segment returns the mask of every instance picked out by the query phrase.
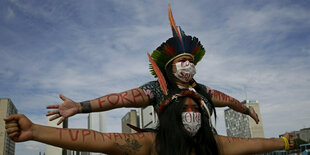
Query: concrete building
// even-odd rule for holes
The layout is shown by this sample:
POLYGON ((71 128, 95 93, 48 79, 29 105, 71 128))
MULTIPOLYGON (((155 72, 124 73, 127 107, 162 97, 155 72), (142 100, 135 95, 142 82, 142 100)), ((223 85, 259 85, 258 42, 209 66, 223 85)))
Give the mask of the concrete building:
POLYGON ((15 153, 15 142, 10 139, 7 134, 5 130, 5 123, 2 119, 12 114, 17 114, 18 111, 17 110, 15 106, 10 99, 6 98, 0 98, 0 120, 1 118, 0 125, 0 154, 5 155, 14 155, 15 153))
POLYGON ((76 151, 68 150, 67 155, 89 155, 89 152, 84 152, 76 151))
POLYGON ((145 128, 150 128, 155 129, 157 127, 158 123, 158 118, 157 114, 154 109, 153 106, 148 106, 144 108, 140 108, 139 111, 140 115, 141 113, 139 120, 140 118, 139 123, 140 121, 140 127, 144 129, 145 128))
POLYGON ((255 124, 257 123, 249 116, 235 111, 229 108, 224 111, 225 122, 226 126, 227 136, 238 137, 250 138, 259 137, 264 137, 264 133, 261 115, 258 101, 246 100, 242 102, 246 107, 252 106, 257 114, 260 121, 259 124, 255 124))
MULTIPOLYGON (((57 147, 50 145, 46 145, 46 150, 45 155, 68 155, 68 153, 69 151, 65 149, 59 148, 61 147, 57 147)), ((48 118, 47 116, 47 126, 55 127, 60 128, 68 128, 68 119, 66 119, 59 125, 57 125, 57 121, 58 122, 60 118, 57 119, 52 121, 49 121, 49 117, 50 118, 53 116, 49 116, 48 118)))
POLYGON ((310 143, 310 128, 304 128, 300 130, 295 132, 296 133, 296 137, 309 143, 310 143))
POLYGON ((139 120, 139 118, 136 110, 132 110, 127 113, 125 115, 121 120, 122 124, 122 133, 136 133, 136 131, 132 129, 128 126, 126 125, 129 124, 130 124, 137 127, 140 127, 139 120))
POLYGON ((107 131, 106 124, 106 119, 105 112, 96 112, 94 113, 90 113, 88 116, 88 129, 95 130, 101 132, 105 132, 107 131))

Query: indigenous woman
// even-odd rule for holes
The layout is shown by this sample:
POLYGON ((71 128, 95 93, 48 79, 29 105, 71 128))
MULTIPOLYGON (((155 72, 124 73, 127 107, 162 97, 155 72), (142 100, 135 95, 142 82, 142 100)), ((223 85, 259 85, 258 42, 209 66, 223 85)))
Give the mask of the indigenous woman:
POLYGON ((258 117, 253 108, 245 106, 237 100, 221 92, 209 88, 202 84, 197 83, 193 78, 196 72, 195 66, 202 58, 205 54, 205 50, 197 38, 186 35, 181 29, 176 27, 172 14, 170 6, 169 7, 169 18, 171 25, 173 36, 165 42, 160 45, 149 57, 151 64, 150 66, 151 72, 155 77, 158 77, 158 81, 151 81, 137 88, 118 93, 109 94, 95 99, 82 102, 76 102, 66 97, 61 94, 60 97, 64 103, 46 106, 49 109, 56 109, 45 114, 51 116, 50 121, 60 118, 58 125, 65 119, 78 113, 86 113, 110 110, 111 109, 122 107, 145 107, 151 104, 157 112, 160 110, 160 102, 164 101, 166 96, 170 91, 177 92, 184 90, 192 90, 196 91, 205 103, 206 107, 205 110, 209 111, 210 115, 214 111, 214 107, 229 107, 236 111, 249 115, 258 123, 259 121, 258 117))

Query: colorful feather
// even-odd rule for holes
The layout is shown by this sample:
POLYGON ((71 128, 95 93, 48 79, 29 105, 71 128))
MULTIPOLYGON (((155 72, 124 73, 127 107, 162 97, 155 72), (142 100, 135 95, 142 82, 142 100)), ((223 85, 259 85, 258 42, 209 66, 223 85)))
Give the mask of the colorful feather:
POLYGON ((182 40, 182 38, 179 32, 177 26, 176 28, 175 22, 173 17, 172 12, 170 5, 171 4, 168 4, 168 8, 169 16, 170 24, 173 32, 173 36, 175 36, 174 32, 175 33, 178 35, 178 36, 181 42, 182 40))
MULTIPOLYGON (((160 69, 161 72, 165 72, 165 67, 167 63, 168 62, 176 56, 180 54, 187 53, 192 54, 194 58, 194 64, 196 65, 202 58, 205 54, 205 50, 198 39, 198 38, 190 36, 185 35, 184 31, 180 28, 182 27, 177 27, 174 20, 171 9, 170 4, 168 6, 168 13, 171 27, 172 31, 173 37, 169 38, 166 42, 162 43, 157 49, 153 51, 151 55, 152 59, 156 62, 156 66, 160 69)), ((150 64, 149 67, 151 74, 156 78, 158 77, 152 64, 150 64)))
POLYGON ((160 86, 166 96, 168 94, 166 81, 164 76, 163 75, 161 71, 158 67, 156 63, 152 58, 148 52, 147 54, 149 58, 149 60, 158 78, 158 83, 159 81, 160 86))

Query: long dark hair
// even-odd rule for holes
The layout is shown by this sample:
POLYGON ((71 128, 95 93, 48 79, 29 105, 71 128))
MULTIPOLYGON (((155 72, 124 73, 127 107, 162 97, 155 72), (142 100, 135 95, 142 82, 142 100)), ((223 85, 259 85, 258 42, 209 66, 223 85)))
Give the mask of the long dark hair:
MULTIPOLYGON (((172 71, 172 67, 173 61, 171 61, 167 66, 164 73, 163 74, 165 77, 167 81, 167 85, 169 93, 169 94, 173 94, 178 93, 184 90, 180 89, 180 87, 179 89, 175 81, 175 77, 172 71)), ((193 80, 191 80, 190 83, 190 85, 194 85, 194 89, 200 94, 204 96, 209 102, 211 106, 212 109, 209 110, 212 110, 214 113, 214 117, 216 122, 217 114, 216 116, 216 111, 210 96, 205 89, 201 88, 203 87, 201 86, 193 80), (195 83, 197 84, 194 84, 195 83)))
MULTIPOLYGON (((186 155, 190 154, 194 149, 196 154, 200 154, 204 155, 206 154, 215 155, 219 154, 218 147, 216 142, 211 128, 208 119, 210 119, 206 112, 201 109, 201 106, 198 106, 201 113, 201 127, 198 131, 196 135, 193 137, 186 131, 183 125, 181 115, 184 105, 186 97, 179 97, 176 99, 171 101, 163 110, 159 116, 159 125, 157 128, 157 133, 155 142, 156 146, 156 150, 159 155, 172 155, 170 154, 186 155)), ((200 102, 194 101, 198 104, 200 102)))

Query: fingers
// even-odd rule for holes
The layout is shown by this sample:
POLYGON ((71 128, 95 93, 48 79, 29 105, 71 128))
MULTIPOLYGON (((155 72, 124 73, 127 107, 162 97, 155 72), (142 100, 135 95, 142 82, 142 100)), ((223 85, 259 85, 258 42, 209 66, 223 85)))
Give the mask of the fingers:
POLYGON ((59 114, 55 114, 54 116, 49 119, 49 121, 52 121, 60 117, 60 115, 59 114))
POLYGON ((20 132, 14 132, 7 135, 9 136, 9 137, 14 140, 15 139, 20 135, 20 132))
POLYGON ((10 116, 3 119, 3 120, 7 122, 10 121, 14 120, 14 119, 13 115, 10 115, 10 116))
POLYGON ((295 133, 290 133, 286 132, 283 136, 287 138, 289 145, 289 149, 293 149, 294 145, 294 141, 293 137, 295 136, 295 133))
POLYGON ((16 121, 8 121, 10 122, 6 123, 6 127, 5 125, 6 131, 7 133, 10 138, 13 139, 19 136, 20 134, 20 129, 16 121))
POLYGON ((9 128, 18 127, 17 121, 12 121, 14 122, 9 122, 5 124, 5 128, 8 129, 9 128))
POLYGON ((294 147, 294 141, 293 136, 294 138, 295 134, 291 133, 289 135, 289 145, 290 149, 293 149, 294 147))
POLYGON ((259 123, 259 119, 257 114, 251 105, 250 107, 249 105, 250 113, 250 115, 255 121, 257 125, 259 123))
POLYGON ((290 140, 291 139, 297 135, 294 133, 290 133, 289 136, 290 140))
POLYGON ((68 99, 64 96, 65 95, 60 94, 59 97, 64 101, 68 99))
POLYGON ((22 117, 26 117, 22 114, 16 114, 14 115, 10 115, 10 116, 3 119, 3 120, 7 122, 13 120, 18 120, 22 117))
POLYGON ((259 122, 259 120, 257 119, 255 119, 256 124, 260 123, 259 122))
POLYGON ((14 133, 15 132, 19 132, 20 131, 19 127, 9 127, 11 128, 7 128, 6 130, 8 134, 14 133))
POLYGON ((256 118, 255 120, 257 125, 259 123, 259 119, 257 113, 255 113, 256 117, 256 118))
POLYGON ((61 117, 57 124, 58 125, 60 125, 63 121, 65 118, 63 117, 61 117))
POLYGON ((48 109, 58 109, 59 108, 59 104, 53 104, 55 105, 49 105, 45 107, 48 109))
POLYGON ((59 112, 59 110, 55 110, 51 111, 47 111, 49 112, 45 115, 48 116, 56 114, 60 113, 59 112))

